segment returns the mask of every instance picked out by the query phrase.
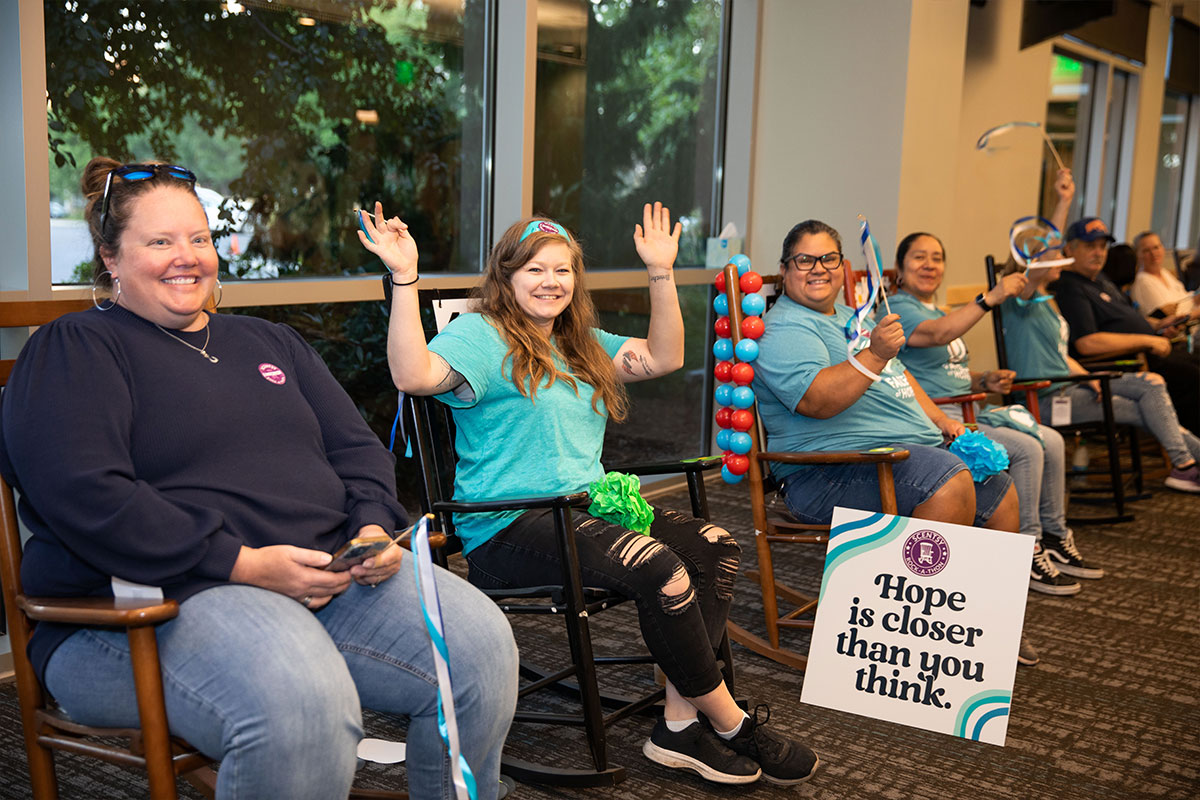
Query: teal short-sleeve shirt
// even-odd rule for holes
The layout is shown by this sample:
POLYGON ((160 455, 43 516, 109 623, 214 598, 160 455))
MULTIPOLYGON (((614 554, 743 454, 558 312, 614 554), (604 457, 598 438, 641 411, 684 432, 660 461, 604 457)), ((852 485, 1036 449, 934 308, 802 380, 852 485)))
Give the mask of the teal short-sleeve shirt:
MULTIPOLYGON (((898 356, 910 373, 931 397, 945 397, 969 393, 971 384, 967 347, 960 337, 945 345, 925 347, 913 347, 905 343, 898 356)), ((898 292, 889 298, 891 310, 900 316, 900 322, 907 341, 922 322, 939 319, 946 314, 932 304, 927 304, 907 292, 898 292)))
MULTIPOLYGON (((511 380, 506 341, 484 315, 473 313, 457 316, 428 346, 465 378, 474 394, 447 392, 436 397, 453 409, 458 459, 455 483, 455 499, 471 501, 565 494, 585 490, 589 483, 602 477, 601 454, 608 413, 600 401, 598 414, 592 407, 593 387, 577 380, 578 391, 561 378, 548 386, 543 384, 532 397, 522 395, 511 380)), ((455 515, 456 529, 467 553, 492 537, 520 515, 521 511, 455 515)), ((606 352, 613 358, 627 338, 596 329, 595 335, 606 352)))
MULTIPOLYGON (((829 419, 813 419, 794 411, 820 370, 847 361, 847 342, 843 327, 853 313, 849 307, 837 304, 834 315, 825 315, 799 304, 784 295, 764 317, 765 329, 755 366, 754 388, 760 415, 768 433, 768 449, 775 451, 860 450, 891 443, 906 443, 939 446, 942 442, 941 434, 921 407, 898 359, 892 359, 881 373, 882 381, 873 384, 853 405, 829 419)), ((773 465, 772 472, 781 479, 801 468, 795 465, 773 465)))

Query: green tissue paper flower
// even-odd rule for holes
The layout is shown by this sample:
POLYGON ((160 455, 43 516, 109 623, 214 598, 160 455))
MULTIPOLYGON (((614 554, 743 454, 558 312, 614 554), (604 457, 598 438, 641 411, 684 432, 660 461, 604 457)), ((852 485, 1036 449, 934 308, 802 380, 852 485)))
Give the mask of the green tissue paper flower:
POLYGON ((592 482, 588 488, 593 501, 588 509, 588 513, 603 520, 643 534, 648 535, 653 518, 653 510, 640 494, 640 481, 637 476, 616 472, 608 472, 602 479, 592 482))

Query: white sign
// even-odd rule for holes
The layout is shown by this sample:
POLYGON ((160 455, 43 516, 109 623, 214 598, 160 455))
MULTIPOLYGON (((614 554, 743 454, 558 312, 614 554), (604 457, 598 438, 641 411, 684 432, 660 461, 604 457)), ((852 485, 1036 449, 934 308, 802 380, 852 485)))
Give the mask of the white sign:
POLYGON ((835 508, 802 696, 802 702, 998 745, 1004 745, 1027 594, 1033 543, 1028 536, 850 509, 835 508))

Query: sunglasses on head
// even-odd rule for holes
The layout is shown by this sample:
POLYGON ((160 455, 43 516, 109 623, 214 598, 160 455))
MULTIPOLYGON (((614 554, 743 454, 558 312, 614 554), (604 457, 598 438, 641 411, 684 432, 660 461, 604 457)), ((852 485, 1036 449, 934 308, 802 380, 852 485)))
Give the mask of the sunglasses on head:
POLYGON ((171 178, 182 181, 194 186, 197 179, 194 173, 186 168, 177 165, 157 164, 127 164, 115 168, 108 173, 103 193, 100 217, 100 229, 102 236, 106 229, 113 179, 114 175, 128 182, 135 182, 150 179, 157 175, 171 178))

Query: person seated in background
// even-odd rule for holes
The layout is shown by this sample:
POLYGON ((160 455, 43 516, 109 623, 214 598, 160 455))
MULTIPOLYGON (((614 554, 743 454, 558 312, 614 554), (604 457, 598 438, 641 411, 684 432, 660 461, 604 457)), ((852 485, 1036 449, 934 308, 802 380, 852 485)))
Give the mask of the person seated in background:
MULTIPOLYGON (((667 374, 682 366, 684 329, 673 272, 681 229, 661 203, 646 204, 632 240, 648 271, 650 316, 646 338, 623 337, 598 329, 596 309, 586 289, 581 245, 558 223, 538 216, 512 224, 492 249, 471 312, 456 317, 427 345, 418 304, 418 249, 405 223, 395 216, 385 220, 381 204, 376 203, 374 219, 364 214, 360 242, 391 270, 394 289, 389 326, 388 353, 393 381, 401 391, 434 397, 451 407, 456 429, 455 499, 464 501, 565 494, 584 491, 606 475, 600 461, 607 420, 623 420, 629 402, 623 385, 667 374)), ((810 779, 820 763, 812 749, 765 726, 772 714, 763 703, 749 717, 734 701, 715 656, 724 634, 741 547, 727 530, 674 510, 655 509, 647 531, 637 531, 581 511, 573 512, 579 563, 588 585, 616 591, 635 601, 645 643, 667 679, 664 712, 643 744, 644 756, 666 767, 690 770, 715 783, 746 784, 761 779, 790 785, 810 779)), ((462 539, 472 584, 496 589, 561 583, 563 571, 552 512, 541 510, 455 515, 456 533, 462 539)))
POLYGON ((1169 337, 1177 332, 1178 316, 1150 322, 1139 313, 1117 287, 1101 273, 1109 243, 1114 241, 1103 220, 1089 216, 1073 223, 1065 230, 1064 256, 1075 259, 1074 263, 1062 269, 1060 277, 1051 288, 1060 312, 1068 323, 1070 348, 1075 357, 1086 357, 1131 349, 1148 348, 1146 356, 1150 370, 1161 375, 1165 381, 1179 419, 1194 433, 1200 432, 1200 354, 1189 354, 1182 344, 1173 347, 1169 337))
MULTIPOLYGON (((346 571, 326 570, 332 553, 354 536, 391 535, 407 518, 395 495, 395 462, 314 350, 292 328, 249 317, 206 312, 217 283, 218 258, 190 170, 158 163, 125 165, 100 157, 87 164, 82 179, 97 285, 112 292, 97 308, 64 316, 33 333, 14 367, 0 410, 0 470, 20 494, 20 515, 32 534, 23 552, 23 584, 29 595, 113 597, 123 580, 179 601, 179 615, 156 627, 169 730, 219 762, 216 797, 329 800, 348 796, 362 735, 361 706, 408 717, 407 778, 413 798, 453 798, 449 760, 440 735, 435 665, 411 568, 401 570, 402 551, 395 544, 346 571)), ((510 627, 494 603, 467 582, 440 568, 435 574, 446 631, 461 749, 476 777, 480 797, 497 798, 500 754, 517 702, 517 654, 510 627)), ((39 623, 28 650, 42 683, 70 718, 91 727, 139 727, 128 642, 122 630, 39 623)))
MULTIPOLYGON (((969 368, 967 348, 961 337, 994 308, 1020 292, 1027 285, 1024 274, 1010 273, 974 301, 946 314, 935 306, 935 296, 945 275, 945 253, 941 240, 929 233, 913 233, 902 239, 896 251, 897 291, 890 300, 892 310, 899 315, 906 339, 898 357, 925 390, 941 397, 980 392, 1010 393, 1015 372, 1011 370, 974 371, 969 368)), ((1015 406, 979 415, 978 429, 1007 449, 1010 459, 1009 472, 1017 491, 1020 508, 1020 532, 1032 537, 1035 542, 1030 574, 1030 589, 1053 595, 1074 595, 1082 589, 1076 578, 1099 579, 1105 571, 1086 560, 1075 545, 1073 531, 1065 525, 1065 449, 1062 437, 1054 428, 1038 424, 1032 416, 1015 406)), ((1075 190, 1070 170, 1060 170, 1055 185, 1059 200, 1050 221, 1064 219, 1075 190)), ((964 414, 959 403, 940 406, 950 418, 962 424, 964 414)))
POLYGON ((1154 231, 1145 231, 1134 237, 1133 246, 1137 262, 1137 272, 1132 281, 1129 293, 1141 313, 1148 318, 1152 325, 1158 320, 1169 320, 1173 318, 1185 322, 1200 320, 1200 305, 1193 294, 1187 291, 1172 269, 1164 267, 1165 251, 1159 236, 1154 231))
MULTIPOLYGON (((1085 375, 1089 372, 1068 353, 1069 328, 1046 287, 1057 280, 1062 267, 1030 269, 1027 284, 1020 294, 1003 303, 1004 339, 1008 363, 1022 379, 1068 375, 1085 375)), ((1114 417, 1118 424, 1135 425, 1151 432, 1168 453, 1173 467, 1165 482, 1166 486, 1184 492, 1200 493, 1200 440, 1180 423, 1162 377, 1155 372, 1124 373, 1110 382, 1114 417)), ((1040 413, 1043 420, 1052 420, 1052 404, 1055 396, 1069 400, 1069 423, 1074 424, 1103 420, 1099 380, 1081 383, 1059 383, 1040 390, 1040 413)), ((1006 271, 1019 269, 1011 259, 1006 271)))
POLYGON ((1137 273, 1137 258, 1133 248, 1129 244, 1112 244, 1108 249, 1101 273, 1124 293, 1128 293, 1128 289, 1134 281, 1137 273))

